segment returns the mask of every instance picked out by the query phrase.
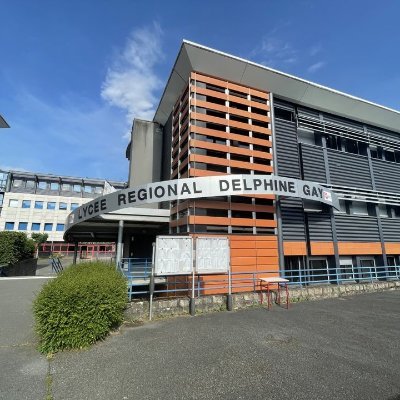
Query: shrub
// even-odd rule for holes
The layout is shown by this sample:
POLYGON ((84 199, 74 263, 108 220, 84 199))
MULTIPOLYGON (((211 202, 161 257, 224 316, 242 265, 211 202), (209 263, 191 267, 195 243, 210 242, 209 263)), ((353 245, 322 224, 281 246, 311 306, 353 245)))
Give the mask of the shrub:
POLYGON ((111 264, 103 262, 87 262, 70 267, 53 280, 44 285, 34 302, 34 312, 36 327, 40 340, 39 348, 43 353, 56 352, 63 349, 82 348, 86 347, 98 340, 106 337, 110 330, 117 327, 123 320, 123 313, 127 300, 127 287, 125 277, 111 264))
POLYGON ((28 239, 26 234, 22 232, 2 231, 0 234, 0 264, 15 264, 25 259, 32 258, 35 250, 35 243, 30 239, 28 239))

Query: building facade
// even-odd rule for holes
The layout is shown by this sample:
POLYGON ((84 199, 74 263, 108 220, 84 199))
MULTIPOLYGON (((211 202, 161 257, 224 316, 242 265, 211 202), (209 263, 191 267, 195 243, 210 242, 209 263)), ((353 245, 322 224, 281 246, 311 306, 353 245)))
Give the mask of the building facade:
POLYGON ((103 180, 52 175, 13 171, 0 171, 0 230, 22 231, 29 235, 34 232, 47 233, 49 242, 63 243, 66 218, 70 212, 90 200, 107 193, 106 191, 122 189, 127 185, 123 182, 107 182, 103 180))
POLYGON ((221 235, 229 237, 231 250, 231 266, 234 273, 274 271, 295 281, 317 282, 322 281, 335 283, 367 276, 373 279, 400 278, 400 112, 361 99, 191 42, 183 42, 162 96, 153 121, 135 121, 127 154, 130 161, 130 186, 151 182, 235 174, 277 176, 315 182, 333 191, 340 198, 340 209, 336 210, 322 203, 291 197, 268 195, 226 196, 173 201, 156 205, 160 209, 169 210, 168 232, 174 235, 208 236, 221 235))

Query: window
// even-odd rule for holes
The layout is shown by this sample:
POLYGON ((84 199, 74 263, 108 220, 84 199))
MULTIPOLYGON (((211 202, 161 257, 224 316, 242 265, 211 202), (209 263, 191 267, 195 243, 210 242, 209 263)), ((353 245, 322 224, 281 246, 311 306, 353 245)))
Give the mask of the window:
POLYGON ((368 203, 362 202, 353 201, 351 205, 351 213, 355 215, 368 215, 368 211, 367 204, 368 203))
POLYGON ((338 210, 334 209, 333 212, 336 214, 342 214, 346 213, 346 201, 344 200, 339 200, 339 205, 340 209, 338 210))
POLYGON ((19 222, 18 226, 18 230, 25 231, 27 230, 28 224, 27 222, 19 222))
POLYGON ((67 203, 63 202, 60 202, 59 205, 59 210, 67 210, 67 203))
POLYGON ((42 201, 35 201, 35 207, 33 208, 38 209, 43 209, 43 206, 44 202, 42 201))
POLYGON ((34 189, 35 185, 35 181, 33 180, 27 180, 26 183, 26 188, 30 189, 34 189))
POLYGON ((10 199, 9 202, 9 207, 15 208, 18 207, 18 200, 16 199, 10 199))
POLYGON ((61 232, 59 231, 64 231, 64 224, 58 223, 56 226, 56 231, 61 232))
POLYGON ((316 144, 314 132, 315 131, 303 128, 298 128, 297 133, 298 131, 298 141, 301 143, 305 143, 314 145, 316 144))
POLYGON ((53 224, 51 223, 45 223, 44 226, 44 231, 52 231, 53 224))
POLYGON ((384 153, 385 160, 393 162, 395 162, 395 155, 393 151, 391 151, 385 150, 384 153))
POLYGON ((74 210, 79 207, 79 204, 77 203, 71 203, 71 210, 74 210))
POLYGON ((84 192, 87 193, 92 193, 92 186, 86 185, 84 187, 84 192))
POLYGON ((34 231, 39 231, 40 229, 40 225, 42 224, 38 223, 32 223, 31 226, 31 230, 34 231))
POLYGON ((6 222, 5 225, 5 230, 14 230, 14 222, 6 222))
POLYGON ((51 210, 55 210, 56 206, 56 203, 54 202, 47 202, 47 209, 51 210))
POLYGON ((38 185, 38 189, 42 189, 43 190, 47 189, 47 182, 45 181, 39 181, 38 185))
POLYGON ((354 275, 354 270, 352 257, 341 257, 340 256, 339 261, 340 266, 338 272, 338 279, 343 280, 353 280, 355 276, 354 275))
POLYGON ((357 154, 359 153, 358 149, 358 145, 357 141, 355 141, 350 139, 346 139, 344 140, 345 146, 345 151, 350 153, 357 154))
POLYGON ((102 194, 103 190, 103 187, 101 186, 96 186, 94 190, 95 193, 98 194, 102 194))
POLYGON ((81 192, 81 185, 77 184, 74 184, 73 187, 73 191, 79 193, 81 192))
POLYGON ((389 215, 388 216, 388 211, 387 206, 383 204, 379 204, 378 206, 379 214, 380 217, 388 217, 389 215))
POLYGON ((13 187, 18 188, 18 187, 22 187, 23 183, 24 182, 20 179, 15 179, 13 182, 13 187))
POLYGON ((50 185, 50 189, 55 191, 59 189, 59 185, 58 182, 51 182, 50 185))
POLYGON ((25 208, 26 209, 31 207, 31 200, 23 200, 22 203, 22 208, 25 208))
POLYGON ((63 183, 62 186, 62 190, 65 191, 71 191, 71 185, 68 183, 63 183))
POLYGON ((328 148, 336 150, 341 150, 341 138, 338 136, 328 135, 326 139, 326 143, 327 147, 328 148))

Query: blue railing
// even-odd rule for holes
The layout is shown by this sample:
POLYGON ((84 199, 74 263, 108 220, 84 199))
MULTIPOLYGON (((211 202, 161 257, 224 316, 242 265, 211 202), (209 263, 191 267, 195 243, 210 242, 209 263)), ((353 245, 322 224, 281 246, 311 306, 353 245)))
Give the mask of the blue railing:
MULTIPOLYGON (((324 285, 333 284, 337 285, 357 283, 375 282, 400 279, 400 266, 348 267, 341 266, 336 268, 307 269, 285 270, 281 272, 280 276, 289 280, 289 285, 293 287, 303 287, 311 285, 324 285)), ((136 297, 147 297, 150 293, 151 259, 122 259, 120 266, 121 270, 128 279, 128 290, 129 298, 136 297)), ((177 276, 155 276, 155 284, 154 295, 182 297, 191 296, 192 292, 192 275, 177 276)), ((231 272, 231 292, 247 292, 260 290, 260 277, 279 276, 279 272, 275 270, 262 270, 246 272, 231 272)), ((195 283, 195 297, 214 293, 227 294, 229 290, 228 275, 199 275, 194 275, 195 283)))

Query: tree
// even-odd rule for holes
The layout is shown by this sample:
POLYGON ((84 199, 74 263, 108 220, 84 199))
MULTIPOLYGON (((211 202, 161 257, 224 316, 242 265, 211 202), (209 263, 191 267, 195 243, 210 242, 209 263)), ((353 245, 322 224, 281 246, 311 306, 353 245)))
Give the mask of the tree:
POLYGON ((32 233, 31 235, 31 239, 35 242, 36 252, 36 257, 38 257, 38 254, 40 245, 46 242, 48 238, 48 234, 46 233, 32 233))

